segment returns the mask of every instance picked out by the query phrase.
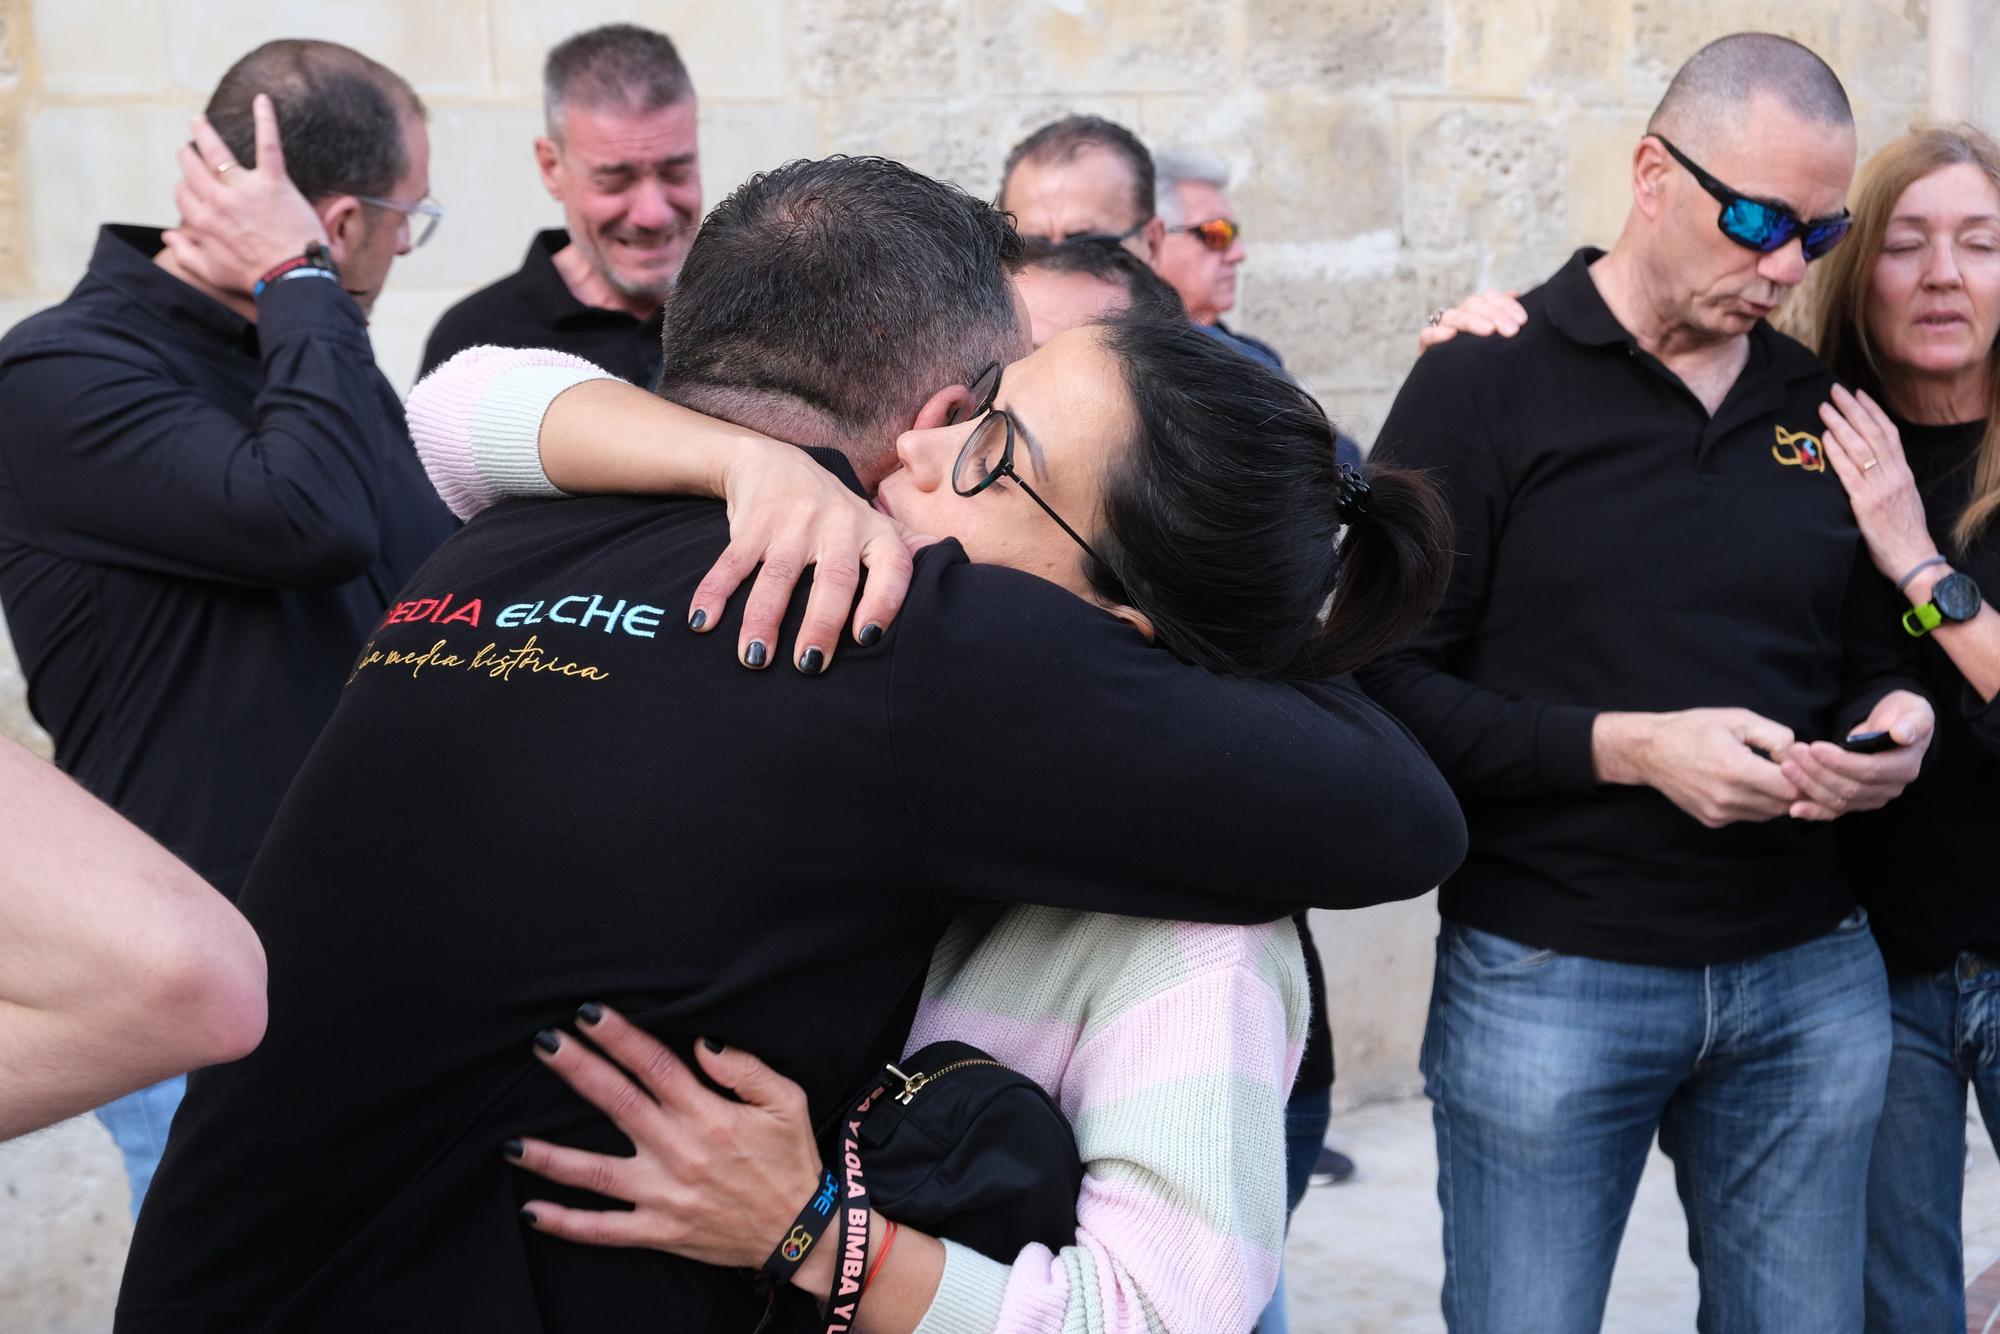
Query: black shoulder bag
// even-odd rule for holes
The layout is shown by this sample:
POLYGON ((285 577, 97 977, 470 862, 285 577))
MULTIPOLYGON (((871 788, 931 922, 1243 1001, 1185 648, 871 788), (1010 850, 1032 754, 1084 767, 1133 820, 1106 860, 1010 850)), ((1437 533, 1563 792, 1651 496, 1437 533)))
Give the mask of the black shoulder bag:
POLYGON ((871 1207, 902 1224, 955 1242, 1009 1264, 1023 1247, 1035 1241, 1057 1250, 1075 1239, 1075 1207, 1084 1174, 1072 1127, 1043 1087, 966 1042, 934 1042, 874 1075, 841 1105, 848 1110, 820 1135, 822 1153, 840 1187, 830 1238, 838 1248, 835 1281, 822 1315, 796 1287, 780 1292, 759 1331, 814 1329, 841 1334, 852 1326, 868 1261, 866 1221, 871 1207))

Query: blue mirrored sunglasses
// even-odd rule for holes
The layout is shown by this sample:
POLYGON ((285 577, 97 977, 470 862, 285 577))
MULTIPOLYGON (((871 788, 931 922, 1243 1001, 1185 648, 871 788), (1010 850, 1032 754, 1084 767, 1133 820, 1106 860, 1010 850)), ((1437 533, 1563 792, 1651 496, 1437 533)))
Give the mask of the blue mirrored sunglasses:
POLYGON ((1717 222, 1722 233, 1738 244, 1762 253, 1774 252, 1802 234, 1803 257, 1811 262, 1827 253, 1848 233, 1853 221, 1847 210, 1828 217, 1806 220, 1781 203, 1754 198, 1728 187, 1699 166, 1662 135, 1653 134, 1673 158, 1690 173, 1703 188, 1723 206, 1717 222))

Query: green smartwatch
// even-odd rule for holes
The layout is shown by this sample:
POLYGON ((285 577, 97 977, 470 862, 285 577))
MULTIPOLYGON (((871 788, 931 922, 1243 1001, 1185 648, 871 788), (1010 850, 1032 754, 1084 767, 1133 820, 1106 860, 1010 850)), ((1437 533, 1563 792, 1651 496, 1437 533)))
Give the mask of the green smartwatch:
POLYGON ((1938 580, 1932 589, 1930 601, 1903 613, 1901 619, 1907 633, 1914 637, 1920 637, 1944 623, 1960 623, 1970 620, 1978 613, 1983 601, 1980 588, 1968 574, 1955 571, 1938 580))

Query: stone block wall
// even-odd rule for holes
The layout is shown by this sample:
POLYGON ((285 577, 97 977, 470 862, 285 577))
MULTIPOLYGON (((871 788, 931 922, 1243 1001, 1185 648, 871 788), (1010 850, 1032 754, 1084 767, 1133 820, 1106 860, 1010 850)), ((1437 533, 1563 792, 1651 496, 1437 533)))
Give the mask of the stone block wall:
MULTIPOLYGON (((1233 165, 1250 254, 1234 324, 1275 344, 1353 435, 1370 440, 1407 366, 1424 313, 1479 285, 1531 286, 1581 243, 1609 243, 1623 218, 1630 148, 1674 66, 1708 39, 1734 29, 1762 27, 1804 39, 1834 62, 1858 102, 1864 153, 1921 117, 1926 97, 1926 0, 1054 0, 194 0, 0 0, 0 329, 61 295, 79 276, 99 220, 169 222, 175 149, 215 80, 237 55, 272 36, 318 36, 351 43, 409 76, 432 108, 433 187, 449 214, 433 244, 400 262, 375 317, 377 353, 391 381, 407 387, 431 322, 448 303, 517 265, 532 229, 560 220, 533 171, 541 53, 567 33, 614 18, 649 23, 677 38, 700 91, 705 187, 713 203, 754 169, 835 151, 886 153, 990 196, 1005 148, 1033 125, 1072 110, 1119 118, 1153 144, 1216 151, 1233 165)), ((0 1150, 0 1329, 54 1333, 105 1329, 124 1237, 122 1182, 102 1131, 83 1120, 0 1150)), ((1430 902, 1320 918, 1341 1051, 1342 1100, 1412 1091, 1436 917, 1430 902)), ((0 631, 0 733, 47 748, 29 718, 15 665, 0 631)), ((2000 0, 1972 0, 1982 47, 2000 54, 2000 0)), ((2000 126, 2000 91, 1978 79, 1985 123, 2000 126)))
POLYGON ((742 0, 723 6, 679 0, 3 0, 0 11, 0 175, 0 321, 62 293, 81 270, 97 219, 164 220, 183 123, 234 56, 268 36, 309 34, 352 43, 410 76, 432 107, 434 189, 450 211, 437 241, 401 262, 376 317, 378 350, 391 379, 407 385, 434 315, 462 293, 518 264, 530 228, 558 220, 532 168, 541 53, 562 36, 601 20, 637 19, 676 36, 703 98, 704 177, 712 201, 758 167, 838 150, 888 153, 988 194, 1006 146, 1032 125, 1067 110, 1095 110, 1128 122, 1151 142, 1215 150, 1234 164, 1251 253, 1236 323, 1276 344, 1355 435, 1369 438, 1407 364, 1412 329, 1430 307, 1475 283, 1532 284, 1581 241, 1608 242, 1625 210, 1624 163, 1638 129, 1676 64, 1706 39, 1735 27, 1764 26, 1807 40, 1842 71, 1863 113, 1865 149, 1920 116, 1925 96, 1925 8, 1915 0, 1849 0, 1811 7, 1768 0, 1212 0, 742 0))

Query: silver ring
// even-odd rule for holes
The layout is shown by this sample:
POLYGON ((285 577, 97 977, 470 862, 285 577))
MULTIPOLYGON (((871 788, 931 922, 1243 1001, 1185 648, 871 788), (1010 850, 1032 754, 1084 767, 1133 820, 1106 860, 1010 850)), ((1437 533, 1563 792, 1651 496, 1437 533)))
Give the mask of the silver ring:
POLYGON ((1445 312, 1441 307, 1431 312, 1427 319, 1427 325, 1431 327, 1436 327, 1441 325, 1445 312))
POLYGON ((229 161, 213 168, 215 175, 219 178, 236 165, 233 161, 229 161))

